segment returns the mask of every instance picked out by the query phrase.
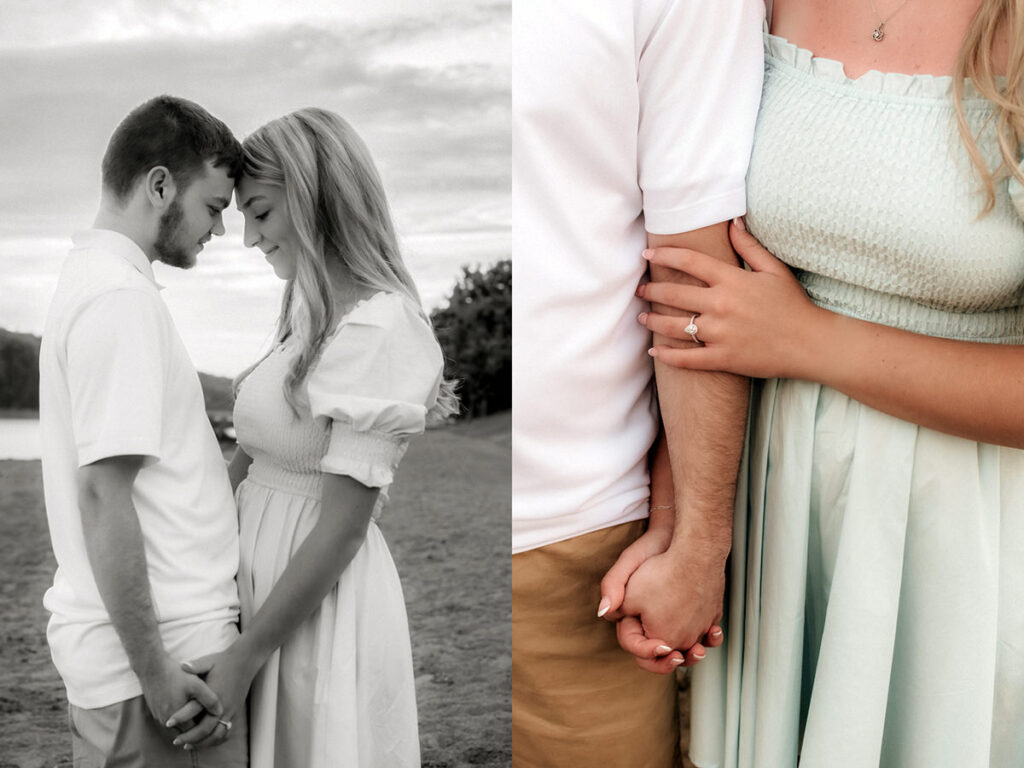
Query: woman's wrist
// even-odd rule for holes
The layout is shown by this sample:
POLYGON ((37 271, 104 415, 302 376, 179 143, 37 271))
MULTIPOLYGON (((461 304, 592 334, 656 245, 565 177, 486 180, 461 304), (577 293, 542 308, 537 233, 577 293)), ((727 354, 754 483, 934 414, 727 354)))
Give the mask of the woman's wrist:
POLYGON ((783 371, 781 377, 820 382, 831 365, 832 357, 841 345, 839 341, 840 325, 837 321, 841 319, 840 315, 812 304, 802 319, 795 334, 786 340, 792 351, 790 370, 783 371))
POLYGON ((253 679, 264 664, 270 652, 264 653, 257 648, 256 633, 248 632, 242 634, 231 648, 230 652, 243 675, 249 682, 253 679))

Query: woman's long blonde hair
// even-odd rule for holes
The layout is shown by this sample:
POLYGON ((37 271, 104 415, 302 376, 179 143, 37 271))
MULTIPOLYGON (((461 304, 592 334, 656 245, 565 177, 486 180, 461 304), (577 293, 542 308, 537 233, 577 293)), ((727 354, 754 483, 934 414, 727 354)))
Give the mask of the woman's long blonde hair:
MULTIPOLYGON (((284 382, 284 394, 293 411, 297 412, 297 392, 317 359, 336 322, 328 264, 334 259, 342 261, 351 280, 368 289, 402 294, 417 305, 426 322, 430 322, 414 282, 402 259, 382 183, 367 147, 352 127, 342 117, 321 108, 305 108, 267 123, 243 140, 244 172, 256 181, 282 188, 291 220, 299 241, 295 277, 286 283, 276 333, 277 342, 293 337, 302 343, 284 382)), ((458 412, 454 382, 443 379, 436 403, 428 414, 433 422, 458 412)))
POLYGON ((953 93, 959 131, 972 162, 982 181, 985 197, 982 216, 994 209, 996 196, 995 184, 1013 175, 1024 185, 1024 175, 1020 168, 1020 152, 1024 139, 1024 0, 983 0, 969 28, 957 58, 954 74, 953 93), (965 117, 963 103, 965 78, 971 80, 979 93, 995 105, 994 125, 1000 149, 1001 163, 993 169, 987 166, 965 117), (1008 32, 1009 44, 1005 89, 997 85, 993 59, 999 36, 1008 32))

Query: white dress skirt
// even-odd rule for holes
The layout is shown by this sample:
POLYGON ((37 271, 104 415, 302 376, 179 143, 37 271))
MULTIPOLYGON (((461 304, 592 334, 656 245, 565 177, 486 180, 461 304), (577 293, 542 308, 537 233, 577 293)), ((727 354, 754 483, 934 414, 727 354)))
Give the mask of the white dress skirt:
POLYGON ((409 436, 424 431, 426 412, 436 399, 443 363, 435 338, 415 306, 397 294, 380 293, 362 302, 345 317, 307 378, 299 415, 295 417, 284 398, 282 385, 296 350, 288 341, 277 348, 242 381, 234 411, 239 444, 254 460, 237 493, 241 549, 239 584, 243 633, 321 514, 322 472, 350 476, 382 492, 362 546, 316 611, 291 633, 256 676, 249 696, 251 768, 412 767, 420 766, 416 704, 410 640, 400 579, 376 520, 409 436))

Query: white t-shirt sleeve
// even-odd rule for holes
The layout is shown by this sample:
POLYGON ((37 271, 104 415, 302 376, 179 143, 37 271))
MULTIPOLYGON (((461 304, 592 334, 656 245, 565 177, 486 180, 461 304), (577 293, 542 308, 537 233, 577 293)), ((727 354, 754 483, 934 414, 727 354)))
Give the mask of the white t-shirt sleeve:
POLYGON ((638 137, 638 169, 647 232, 665 234, 690 231, 742 215, 746 210, 745 181, 763 75, 762 26, 765 12, 763 0, 716 0, 712 2, 670 0, 662 5, 639 2, 637 23, 639 116, 638 137))
POLYGON ((114 456, 141 455, 152 461, 160 459, 165 379, 160 299, 145 291, 126 289, 106 293, 92 300, 73 320, 66 335, 67 378, 70 396, 71 416, 80 467, 114 456))
POLYGON ((307 389, 312 415, 331 419, 331 436, 328 450, 321 463, 322 471, 352 477, 368 487, 382 487, 390 484, 409 436, 424 432, 427 412, 436 399, 443 370, 443 358, 431 328, 398 294, 376 298, 353 312, 324 350, 319 362, 308 378, 307 389))

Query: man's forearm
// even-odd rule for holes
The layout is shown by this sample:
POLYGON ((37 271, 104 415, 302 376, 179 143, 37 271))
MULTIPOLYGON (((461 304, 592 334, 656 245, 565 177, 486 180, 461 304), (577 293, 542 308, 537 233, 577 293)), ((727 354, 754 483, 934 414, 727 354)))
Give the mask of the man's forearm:
POLYGON ((82 484, 79 499, 86 549, 99 592, 114 627, 124 647, 133 671, 142 679, 153 672, 166 657, 153 606, 142 534, 136 511, 132 503, 129 484, 127 491, 114 489, 101 482, 82 484))
MULTIPOLYGON (((676 516, 672 548, 684 546, 692 553, 701 552, 712 562, 724 562, 730 549, 732 520, 737 474, 741 456, 749 392, 749 380, 732 374, 682 370, 655 362, 655 371, 660 405, 675 487, 676 516)), ((728 238, 725 223, 688 233, 666 236, 649 235, 650 246, 673 245, 702 251, 736 264, 736 258, 728 238)), ((682 273, 655 267, 651 276, 658 281, 697 281, 682 273)), ((655 336, 655 344, 694 345, 655 336)), ((658 312, 684 313, 658 305, 658 312)))

